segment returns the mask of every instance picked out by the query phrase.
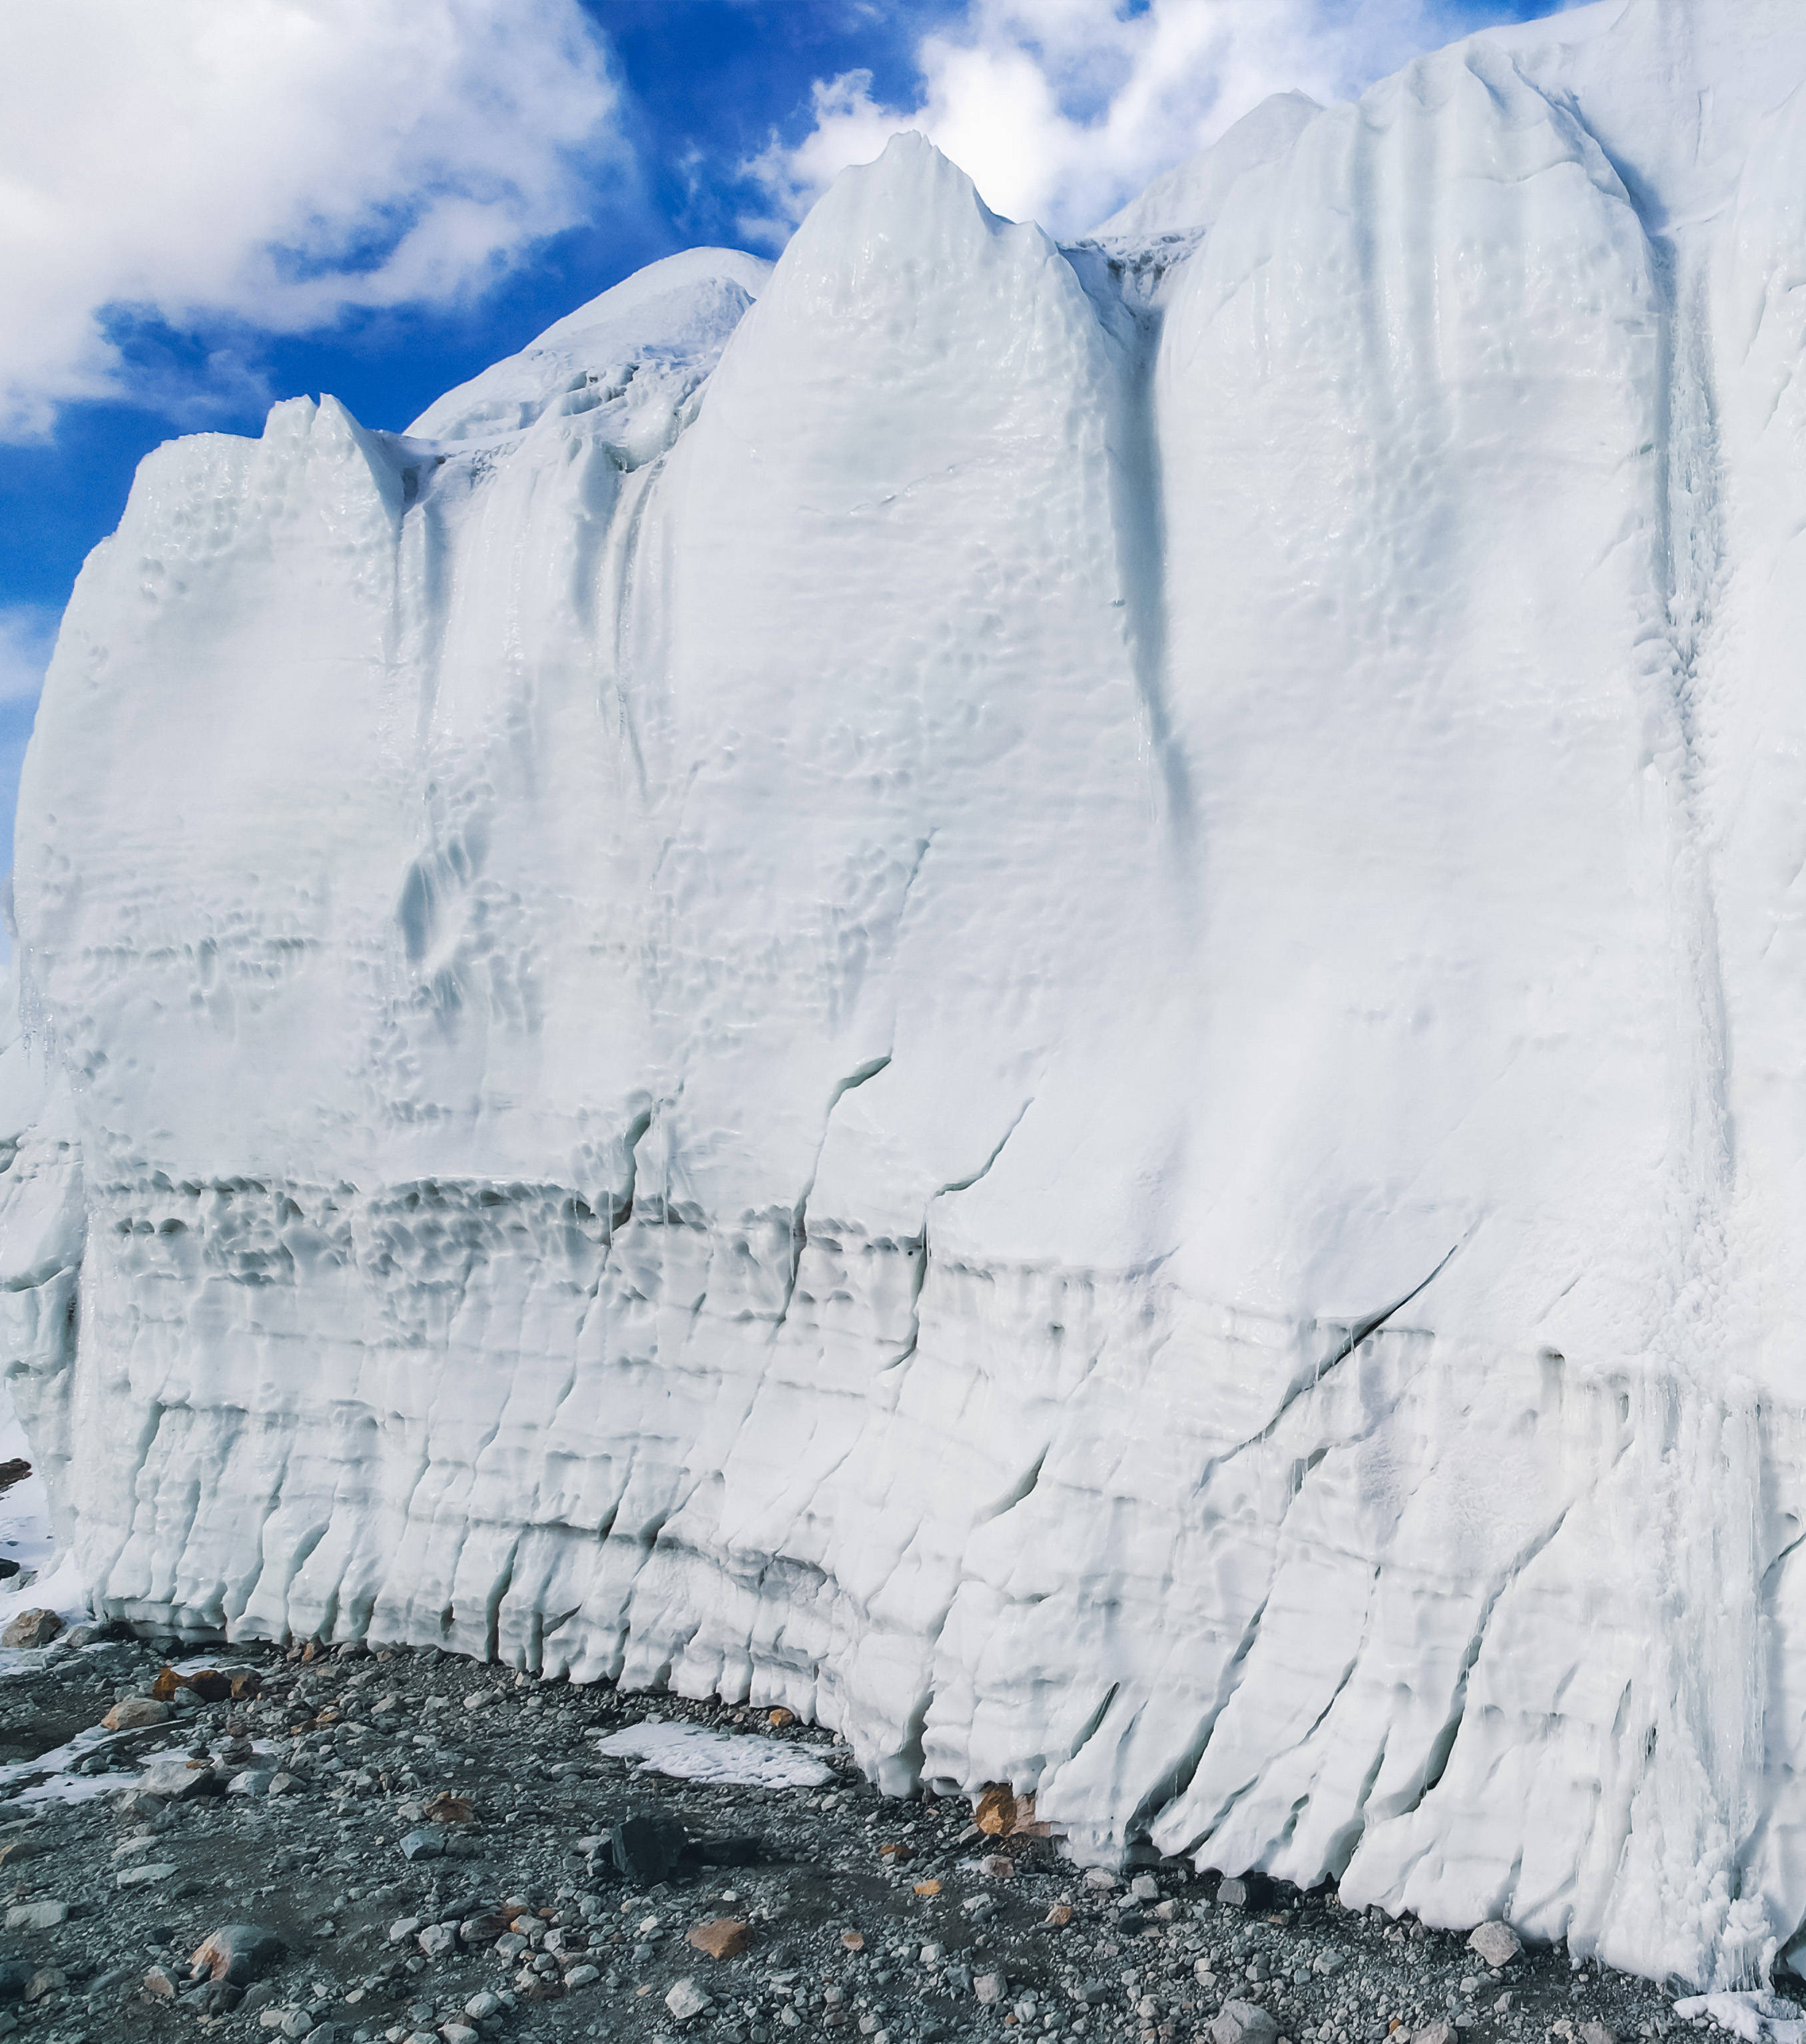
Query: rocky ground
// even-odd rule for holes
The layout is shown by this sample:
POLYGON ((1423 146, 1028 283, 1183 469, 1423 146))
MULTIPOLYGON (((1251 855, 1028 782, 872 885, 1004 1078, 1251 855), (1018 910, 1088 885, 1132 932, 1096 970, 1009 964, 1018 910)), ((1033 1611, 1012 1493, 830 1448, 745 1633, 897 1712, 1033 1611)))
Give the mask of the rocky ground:
POLYGON ((1492 1965, 1461 1936, 1341 1907, 1335 1893, 1249 1888, 1165 1862, 1115 1877, 1080 1870, 1009 1796, 885 1801, 828 1735, 761 1712, 548 1682, 427 1651, 240 1648, 166 1667, 154 1643, 74 1635, 17 1662, 0 1686, 1 2033, 22 2027, 47 2044, 215 2033, 361 2044, 598 2037, 774 2044, 800 2031, 907 2044, 1013 2033, 1126 2044, 1381 2044, 1395 2030, 1413 2044, 1597 2043, 1664 2036, 1676 2023, 1669 1997, 1652 1984, 1571 1967, 1561 1950, 1522 1950, 1497 1926, 1492 1965), (600 1746, 631 1726, 709 1780, 676 1779, 600 1746))

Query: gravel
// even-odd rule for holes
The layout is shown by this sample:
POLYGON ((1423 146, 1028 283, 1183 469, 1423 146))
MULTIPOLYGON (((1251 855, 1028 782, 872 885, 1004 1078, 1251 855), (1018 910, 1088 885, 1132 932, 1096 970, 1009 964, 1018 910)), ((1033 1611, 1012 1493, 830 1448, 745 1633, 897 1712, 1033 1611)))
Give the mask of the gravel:
MULTIPOLYGON (((15 1760, 0 1791, 0 2036, 29 2031, 50 2044, 186 2038, 362 2044, 631 2037, 654 2044, 778 2044, 829 2037, 900 2044, 1014 2035, 1093 2044, 1629 2044, 1685 2027, 1656 1984, 1571 1965, 1561 1950, 1520 1948, 1507 1930, 1444 1933, 1250 1877, 1222 1881, 1169 1862, 1112 1875, 1073 1866, 1044 1825, 980 1832, 966 1798, 881 1799, 828 1735, 760 1711, 545 1682, 426 1650, 233 1649, 178 1664, 197 1684, 173 1682, 151 1642, 90 1639, 0 1682, 0 1739, 15 1760), (746 1746, 713 1748, 709 1780, 664 1777, 597 1739, 651 1722, 740 1736, 746 1746), (168 1712, 121 1708, 157 1687, 168 1712), (753 1781, 718 1778, 750 1754, 753 1781)), ((989 1823, 1016 1822, 1007 1795, 980 1804, 989 1823)))

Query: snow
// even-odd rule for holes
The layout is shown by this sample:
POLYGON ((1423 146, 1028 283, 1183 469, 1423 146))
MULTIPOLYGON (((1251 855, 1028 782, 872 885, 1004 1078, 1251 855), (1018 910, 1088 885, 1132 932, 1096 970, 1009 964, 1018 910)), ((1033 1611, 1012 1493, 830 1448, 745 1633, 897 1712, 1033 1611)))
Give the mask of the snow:
POLYGON ((1790 0, 1618 0, 1429 56, 1347 108, 1278 102, 1074 249, 997 217, 919 136, 837 182, 774 267, 705 251, 622 286, 394 436, 326 401, 277 405, 259 441, 202 435, 154 454, 70 604, 25 770, 16 849, 17 1016, 0 1050, 0 1330, 61 1541, 99 1612, 187 1636, 406 1639, 555 1673, 788 1707, 832 1729, 889 1789, 1013 1784, 1088 1861, 1153 1846, 1458 1926, 1495 1916, 1587 1957, 1724 1991, 1758 1984, 1806 1917, 1806 1077, 1797 1025, 1806 963, 1804 294, 1806 20, 1790 0))
POLYGON ((597 1740, 595 1750, 600 1754, 643 1761, 642 1770, 712 1785, 739 1785, 772 1788, 813 1788, 832 1781, 832 1769, 793 1745, 748 1735, 719 1733, 687 1723, 646 1720, 597 1740))

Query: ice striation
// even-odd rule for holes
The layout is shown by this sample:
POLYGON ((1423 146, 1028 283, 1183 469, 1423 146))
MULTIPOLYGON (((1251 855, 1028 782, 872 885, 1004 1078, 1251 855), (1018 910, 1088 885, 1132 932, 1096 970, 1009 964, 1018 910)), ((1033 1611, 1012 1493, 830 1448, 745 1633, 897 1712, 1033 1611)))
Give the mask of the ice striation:
POLYGON ((190 437, 153 455, 70 604, 25 771, 15 863, 17 1024, 1 1058, 0 1293, 10 1381, 96 1605, 146 1626, 426 1641, 545 1671, 786 1704, 840 1729, 886 1787, 1012 1782, 1090 1859, 1147 1846, 1462 1925, 1491 1915, 1617 1965, 1720 1988, 1760 1980, 1806 1914, 1806 21, 1793 0, 1603 0, 1427 56, 1349 106, 1277 102, 1076 248, 989 213, 963 174, 914 136, 837 182, 774 267, 708 250, 654 267, 391 435, 326 400, 279 405, 260 440, 190 437))

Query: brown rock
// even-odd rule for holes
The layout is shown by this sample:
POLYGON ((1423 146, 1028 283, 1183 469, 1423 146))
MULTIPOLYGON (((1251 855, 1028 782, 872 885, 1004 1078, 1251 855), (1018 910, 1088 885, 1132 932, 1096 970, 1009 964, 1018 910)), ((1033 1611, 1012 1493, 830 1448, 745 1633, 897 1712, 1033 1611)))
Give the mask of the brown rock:
POLYGON ((939 1880, 932 1879, 914 1883, 914 1892, 918 1896, 930 1897, 939 1895, 942 1891, 942 1884, 939 1880))
POLYGON ((261 1689, 261 1677, 254 1669, 239 1669, 232 1672, 230 1680, 230 1692, 232 1698, 236 1700, 253 1699, 259 1695, 261 1689))
POLYGON ((786 1708, 780 1706, 771 1708, 767 1714, 767 1723, 774 1728, 782 1728, 796 1722, 796 1714, 786 1708))
POLYGON ((696 1923, 687 1933, 687 1943, 710 1958, 719 1960, 736 1957, 746 1951, 751 1942, 750 1931, 746 1923, 733 1919, 717 1919, 696 1923))
POLYGON ((145 1995, 156 2000, 173 2000, 178 1992, 175 1981, 167 1969, 159 1965, 149 1969, 144 1977, 142 1990, 145 1995))
POLYGON ((842 1932, 840 1941, 843 1947, 850 1952, 857 1952, 863 1950, 865 1943, 863 1934, 855 1930, 850 1929, 842 1932))
POLYGON ((56 1613, 41 1608, 21 1612, 10 1623, 0 1635, 0 1644, 9 1648, 39 1648, 48 1645, 63 1631, 63 1621, 56 1613))
POLYGON ((1071 1906, 1062 1902, 1055 1904, 1051 1906, 1044 1921, 1047 1925, 1055 1927, 1062 1927, 1070 1923, 1074 1913, 1071 1906))
POLYGON ((149 1696, 134 1696, 126 1698, 116 1704, 102 1719, 102 1728, 110 1731, 127 1731, 164 1723, 171 1715, 167 1704, 149 1696))
POLYGON ((1009 1878, 1014 1872, 1014 1863, 1005 1855, 993 1854, 986 1857, 979 1862, 980 1870, 991 1878, 1002 1880, 1009 1878))
POLYGON ((186 1678, 178 1673, 173 1667, 166 1665, 159 1672, 151 1685, 150 1696, 156 1700, 167 1702, 172 1700, 187 1685, 186 1678))
POLYGON ((974 1821, 981 1832, 990 1836, 1006 1836, 1015 1829, 1017 1819, 1016 1799, 1007 1785, 994 1784, 985 1788, 974 1810, 974 1821))
POLYGON ((480 1913, 466 1919, 459 1924, 458 1934, 461 1942, 472 1946, 490 1944, 508 1932, 512 1927, 516 1912, 495 1911, 480 1913))
POLYGON ((205 1703, 215 1703, 229 1700, 232 1693, 231 1677, 225 1672, 215 1668, 198 1671, 188 1679, 188 1687, 205 1703))
POLYGON ((896 1865, 904 1864, 913 1857, 913 1848, 906 1842, 889 1842, 879 1846, 877 1856, 887 1865, 896 1865))
POLYGON ((279 1960, 285 1949, 280 1934, 265 1926, 236 1923, 217 1927, 192 1953, 190 1963, 190 1979, 227 1981, 240 1987, 279 1960))
POLYGON ((440 1791, 422 1804, 421 1814, 425 1821, 442 1826, 464 1826, 471 1823, 475 1815, 475 1804, 471 1798, 448 1791, 440 1791))

